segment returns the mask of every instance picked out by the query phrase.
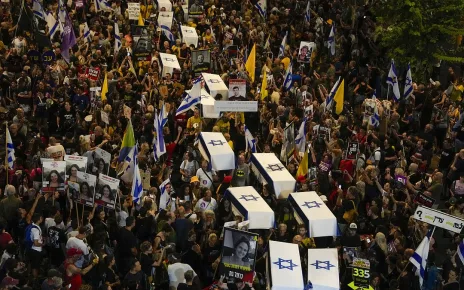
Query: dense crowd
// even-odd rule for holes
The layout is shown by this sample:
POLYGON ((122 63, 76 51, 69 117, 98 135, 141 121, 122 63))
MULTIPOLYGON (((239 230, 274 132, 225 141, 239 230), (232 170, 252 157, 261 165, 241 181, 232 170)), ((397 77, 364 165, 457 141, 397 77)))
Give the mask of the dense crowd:
MULTIPOLYGON (((8 128, 13 143, 15 159, 14 166, 0 165, 0 253, 0 289, 171 289, 266 289, 266 260, 269 240, 298 244, 302 265, 307 266, 308 248, 337 248, 339 253, 340 289, 351 289, 348 285, 352 280, 349 249, 356 249, 355 255, 369 260, 371 267, 370 285, 375 289, 460 289, 462 263, 455 251, 462 236, 437 228, 427 261, 426 278, 421 288, 414 266, 407 262, 431 227, 412 218, 416 205, 416 195, 426 195, 434 200, 432 207, 464 219, 464 136, 461 81, 450 66, 446 76, 434 71, 432 82, 414 83, 413 95, 395 102, 386 82, 390 61, 375 39, 376 20, 371 5, 352 5, 346 1, 310 1, 311 15, 309 23, 305 18, 307 2, 270 0, 264 19, 251 1, 195 1, 187 12, 179 0, 172 3, 174 18, 171 39, 157 27, 158 3, 144 0, 140 7, 143 22, 129 19, 128 2, 124 0, 107 1, 111 9, 96 9, 97 1, 70 1, 64 3, 78 41, 69 51, 63 51, 60 33, 56 33, 48 46, 38 41, 39 33, 50 39, 51 28, 34 14, 28 14, 38 2, 47 14, 58 16, 59 4, 56 0, 30 1, 9 0, 0 2, 0 117, 4 124, 0 129, 4 137, 8 128), (259 234, 253 283, 223 280, 216 273, 221 257, 223 224, 238 219, 224 193, 228 188, 252 185, 275 213, 276 228, 250 231, 259 234), (250 168, 250 151, 246 143, 245 126, 257 140, 257 152, 276 153, 297 181, 296 192, 316 191, 337 218, 341 236, 311 238, 306 226, 297 222, 288 201, 279 199, 271 186, 262 184, 250 168), (67 155, 89 156, 99 148, 111 153, 111 166, 99 165, 86 170, 92 175, 107 171, 109 176, 121 179, 114 208, 72 203, 69 184, 62 190, 43 190, 42 163, 47 158, 62 160, 67 155), (201 107, 176 115, 176 111, 197 74, 192 66, 192 52, 201 49, 210 50, 209 69, 200 57, 196 61, 211 73, 220 75, 226 84, 232 79, 246 79, 246 94, 239 99, 258 100, 258 112, 223 112, 218 119, 204 118, 201 107), (236 170, 218 172, 212 171, 195 144, 199 132, 221 132, 236 155, 236 170), (133 203, 131 181, 120 177, 120 149, 130 117, 138 147, 138 164, 145 177, 143 197, 133 203), (284 129, 293 121, 295 137, 302 122, 306 122, 306 138, 310 154, 308 168, 314 169, 314 176, 297 175, 302 156, 297 152, 290 157, 281 153, 284 142, 284 129), (154 120, 163 102, 168 113, 166 125, 163 130, 167 153, 156 162, 153 154, 154 120), (344 79, 344 107, 339 115, 326 108, 326 99, 339 76, 344 79), (176 54, 182 69, 163 75, 159 53, 176 54), (365 103, 375 92, 381 121, 374 126, 365 115, 365 103), (182 42, 180 25, 194 27, 199 35, 198 47, 182 42), (246 59, 255 44, 257 52, 254 81, 245 68, 246 59), (160 208, 160 186, 168 177, 171 181, 163 187, 175 203, 160 208), (148 42, 147 56, 141 59, 135 56, 140 39, 148 42), (289 64, 293 67, 292 86, 288 91, 282 87, 289 64), (327 46, 332 24, 336 27, 334 39, 336 54, 332 56, 327 46), (356 141, 359 146, 354 158, 347 159, 347 145, 356 141), (267 85, 267 97, 260 91, 264 72, 271 77, 267 85), (144 25, 145 34, 135 39, 133 27, 144 25), (108 90, 104 98, 96 87, 102 87, 106 77, 108 90), (287 34, 287 42, 282 55, 278 58, 281 42, 287 34), (90 78, 88 70, 99 69, 97 81, 90 78), (311 43, 311 47, 300 50, 300 41, 311 43), (309 52, 308 62, 298 61, 309 52), (106 112, 108 123, 103 120, 101 111, 106 112), (320 134, 321 126, 327 129, 328 134, 320 134), (120 33, 115 39, 115 22, 120 33), (83 35, 87 25, 91 36, 83 35), (398 181, 398 176, 407 177, 405 182, 398 181), (122 46, 114 49, 117 38, 122 46), (232 57, 231 47, 237 48, 232 57)), ((61 182, 50 178, 48 188, 61 182)), ((399 83, 404 86, 404 74, 399 74, 399 83)), ((71 173, 65 183, 73 182, 71 173)))

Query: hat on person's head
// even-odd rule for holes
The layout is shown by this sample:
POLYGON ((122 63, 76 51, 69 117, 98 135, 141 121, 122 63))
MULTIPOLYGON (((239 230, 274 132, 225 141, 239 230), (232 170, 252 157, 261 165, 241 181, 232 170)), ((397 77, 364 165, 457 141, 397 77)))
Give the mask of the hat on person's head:
POLYGON ((47 273, 47 277, 48 279, 52 279, 54 277, 62 277, 62 275, 58 270, 54 269, 49 269, 47 273))
POLYGON ((193 176, 192 178, 191 176, 190 183, 199 182, 199 180, 197 176, 193 176))
POLYGON ((223 183, 230 183, 232 180, 232 176, 225 176, 223 180, 223 183))
POLYGON ((307 179, 303 176, 301 175, 297 177, 297 181, 301 183, 304 183, 306 180, 307 179))
POLYGON ((78 255, 82 255, 83 254, 82 250, 81 250, 77 248, 71 248, 67 250, 67 256, 70 257, 78 255))
POLYGON ((328 202, 328 200, 326 196, 325 195, 321 195, 320 198, 323 202, 328 202))
POLYGON ((349 226, 350 229, 357 229, 357 225, 355 223, 351 223, 349 226))

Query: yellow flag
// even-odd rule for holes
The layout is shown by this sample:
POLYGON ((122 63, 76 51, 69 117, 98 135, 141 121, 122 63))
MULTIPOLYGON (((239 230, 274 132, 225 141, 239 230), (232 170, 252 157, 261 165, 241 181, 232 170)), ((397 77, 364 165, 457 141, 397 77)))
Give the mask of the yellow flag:
POLYGON ((107 73, 105 73, 105 76, 104 81, 102 87, 101 95, 101 99, 102 101, 106 101, 107 99, 106 94, 107 96, 108 90, 108 86, 107 73))
POLYGON ((268 96, 267 87, 267 68, 265 65, 264 70, 262 82, 261 91, 261 100, 263 100, 268 96))
POLYGON ((253 45, 253 47, 247 59, 245 66, 246 70, 249 74, 249 75, 251 79, 253 83, 255 79, 255 74, 256 64, 255 66, 256 60, 256 45, 253 45))
POLYGON ((138 25, 140 26, 144 26, 145 25, 144 21, 142 17, 142 13, 140 13, 138 19, 138 25))
POLYGON ((297 179, 302 178, 306 178, 308 174, 308 154, 307 150, 306 150, 302 159, 300 162, 297 172, 297 179))
POLYGON ((342 81, 337 89, 336 94, 335 92, 334 100, 336 103, 335 113, 338 115, 342 113, 344 105, 344 80, 342 80, 342 81))

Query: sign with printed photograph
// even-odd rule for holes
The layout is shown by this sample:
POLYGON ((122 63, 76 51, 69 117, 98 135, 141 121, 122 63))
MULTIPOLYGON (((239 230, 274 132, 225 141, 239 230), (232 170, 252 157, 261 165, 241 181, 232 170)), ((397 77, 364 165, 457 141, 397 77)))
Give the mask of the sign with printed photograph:
POLYGON ((43 191, 46 192, 63 191, 65 185, 65 181, 66 161, 49 161, 43 162, 42 179, 43 191))
POLYGON ((81 172, 77 172, 77 182, 68 182, 69 188, 69 193, 72 199, 78 203, 83 204, 89 206, 93 206, 94 202, 94 197, 97 177, 93 175, 81 172))
POLYGON ((69 155, 65 155, 64 159, 66 163, 66 178, 69 180, 73 181, 77 180, 77 173, 78 171, 82 172, 86 172, 87 164, 87 157, 83 156, 69 155))
POLYGON ((127 11, 129 16, 129 20, 138 20, 138 18, 140 14, 140 3, 138 2, 128 2, 127 4, 128 6, 127 11))
POLYGON ((229 101, 246 101, 246 80, 240 79, 230 79, 229 82, 229 101))
POLYGON ((95 194, 95 203, 106 207, 114 210, 118 191, 120 179, 113 178, 104 174, 100 173, 99 175, 98 182, 95 194))
POLYGON ((191 16, 198 17, 204 13, 204 9, 203 2, 202 0, 189 0, 189 16, 191 16))
POLYGON ((316 182, 317 178, 317 167, 312 167, 308 169, 308 176, 310 177, 308 177, 311 183, 312 183, 316 182))
POLYGON ((224 239, 222 251, 222 255, 219 270, 219 276, 223 276, 232 283, 237 280, 240 280, 244 282, 252 283, 255 264, 258 235, 250 232, 242 231, 228 227, 224 227, 224 239))
POLYGON ((210 63, 211 58, 210 54, 210 50, 196 50, 192 51, 192 65, 194 73, 197 75, 203 72, 207 72, 210 70, 210 66, 211 62, 210 63))
POLYGON ((111 154, 108 152, 100 148, 97 148, 93 151, 88 151, 87 154, 88 160, 87 164, 88 172, 92 174, 97 175, 101 173, 106 174, 110 171, 109 170, 111 159, 111 154))
POLYGON ((351 160, 355 160, 357 159, 357 155, 359 148, 359 143, 357 142, 349 142, 348 145, 346 153, 346 159, 351 160))
POLYGON ((300 41, 300 46, 298 56, 298 62, 305 63, 310 63, 311 59, 312 51, 312 47, 310 42, 306 42, 302 41, 301 43, 300 41))

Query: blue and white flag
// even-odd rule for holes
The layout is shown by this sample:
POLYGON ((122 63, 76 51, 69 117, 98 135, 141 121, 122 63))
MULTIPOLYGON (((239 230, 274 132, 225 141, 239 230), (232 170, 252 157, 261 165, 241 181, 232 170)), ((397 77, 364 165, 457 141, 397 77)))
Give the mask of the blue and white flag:
POLYGON ((166 185, 170 184, 170 179, 168 178, 159 186, 160 192, 160 198, 159 209, 166 209, 170 202, 171 202, 171 198, 169 194, 166 190, 166 185))
POLYGON ((191 90, 190 91, 183 100, 176 112, 176 116, 185 112, 186 112, 192 108, 201 101, 201 77, 198 78, 194 80, 193 81, 193 85, 191 90))
POLYGON ((411 71, 410 64, 408 64, 408 68, 406 76, 404 91, 404 98, 407 99, 412 94, 413 90, 413 84, 411 71))
POLYGON ((422 286, 424 281, 427 262, 429 252, 430 240, 433 230, 429 230, 429 231, 417 248, 416 250, 409 260, 416 268, 416 273, 419 277, 420 285, 422 286))
POLYGON ((394 62, 393 58, 391 62, 391 66, 387 79, 387 84, 392 86, 393 90, 393 94, 395 101, 399 101, 400 97, 400 93, 398 81, 397 76, 398 75, 397 72, 394 62))
POLYGON ((175 38, 169 27, 165 25, 162 25, 160 26, 162 31, 168 39, 171 42, 175 42, 175 38))
POLYGON ((119 172, 118 174, 120 177, 120 179, 127 183, 131 182, 133 178, 134 170, 135 165, 134 156, 137 157, 137 153, 136 155, 135 152, 137 146, 133 146, 126 157, 125 157, 119 172))
POLYGON ((8 128, 6 130, 6 136, 7 154, 7 158, 8 166, 11 170, 13 168, 15 159, 15 151, 13 142, 8 128))
POLYGON ((298 134, 295 139, 295 145, 298 150, 298 152, 305 152, 306 144, 306 132, 307 134, 306 125, 307 117, 305 117, 302 122, 299 129, 298 134))
POLYGON ((308 23, 310 23, 311 14, 310 5, 310 1, 308 1, 305 13, 305 21, 308 23))
POLYGON ((95 0, 95 4, 96 12, 103 11, 105 11, 112 10, 111 5, 105 0, 95 0))
POLYGON ((463 242, 462 240, 458 246, 457 251, 457 253, 458 255, 461 260, 461 261, 464 265, 464 239, 463 242))
POLYGON ((258 0, 255 6, 257 9, 259 14, 265 19, 266 19, 267 5, 267 0, 258 0))
POLYGON ((33 0, 33 14, 37 17, 41 19, 45 20, 46 13, 45 12, 42 5, 39 1, 40 0, 33 0))
POLYGON ((88 26, 87 22, 85 22, 84 25, 83 36, 85 41, 87 42, 91 42, 90 31, 89 27, 88 26))
POLYGON ((122 43, 119 31, 119 27, 117 22, 115 22, 114 25, 114 35, 115 39, 114 48, 114 55, 116 56, 118 53, 122 45, 122 43))
POLYGON ((380 117, 378 111, 376 97, 375 92, 372 98, 375 102, 374 110, 374 114, 369 118, 369 124, 374 127, 377 128, 380 124, 380 117))
POLYGON ((331 111, 331 108, 334 102, 334 98, 335 94, 340 86, 341 78, 340 76, 339 78, 331 90, 329 94, 326 99, 325 110, 326 111, 331 111))
POLYGON ((256 147, 256 141, 249 130, 246 125, 244 126, 245 130, 246 148, 246 150, 247 152, 249 147, 252 153, 256 153, 257 152, 256 147))
POLYGON ((328 42, 328 47, 332 56, 335 55, 335 27, 333 24, 329 35, 328 42))
POLYGON ((285 50, 287 39, 288 32, 286 32, 284 38, 282 40, 279 50, 278 57, 281 58, 279 57, 284 57, 285 50))
POLYGON ((142 184, 142 180, 139 169, 137 158, 138 153, 137 146, 137 144, 134 148, 132 158, 134 166, 133 169, 134 171, 132 185, 132 197, 134 202, 137 203, 139 202, 141 197, 142 197, 143 188, 142 184))
POLYGON ((50 37, 52 40, 55 34, 59 29, 59 23, 54 17, 52 12, 48 12, 46 15, 45 21, 47 22, 48 29, 50 37))
POLYGON ((284 90, 286 91, 290 90, 293 84, 292 64, 292 61, 290 61, 289 65, 286 72, 283 85, 284 90))
POLYGON ((154 145, 153 152, 155 161, 159 161, 159 159, 162 155, 166 153, 166 148, 164 140, 163 128, 167 121, 167 116, 165 120, 163 116, 164 108, 164 103, 163 106, 160 112, 159 116, 155 114, 154 125, 155 130, 157 134, 155 139, 153 143, 154 145))

